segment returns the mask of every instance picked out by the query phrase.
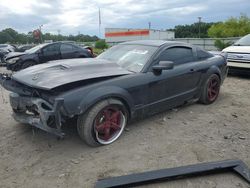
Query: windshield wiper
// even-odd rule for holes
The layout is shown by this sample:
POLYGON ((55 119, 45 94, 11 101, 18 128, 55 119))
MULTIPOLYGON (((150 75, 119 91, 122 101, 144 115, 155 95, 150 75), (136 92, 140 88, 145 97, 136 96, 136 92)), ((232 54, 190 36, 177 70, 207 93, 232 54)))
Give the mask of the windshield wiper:
POLYGON ((125 69, 130 72, 137 73, 136 71, 131 71, 133 70, 125 69))

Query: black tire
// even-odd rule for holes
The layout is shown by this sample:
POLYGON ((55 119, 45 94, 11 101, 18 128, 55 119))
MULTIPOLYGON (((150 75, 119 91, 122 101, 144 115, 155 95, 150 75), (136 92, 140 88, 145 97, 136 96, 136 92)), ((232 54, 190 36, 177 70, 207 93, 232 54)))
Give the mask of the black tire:
MULTIPOLYGON (((81 115, 79 115, 77 122, 77 128, 79 136, 90 146, 94 147, 104 145, 110 144, 117 140, 119 138, 123 131, 127 123, 128 119, 128 113, 126 108, 122 102, 118 100, 114 99, 107 99, 97 103, 93 106, 85 113, 81 115), (116 131, 120 132, 118 133, 114 133, 116 134, 113 140, 109 141, 105 143, 100 141, 99 134, 96 127, 96 122, 98 118, 104 111, 108 109, 109 108, 113 108, 117 110, 117 111, 111 113, 117 113, 118 111, 119 115, 123 118, 121 129, 116 131)), ((99 121, 100 124, 105 124, 101 122, 99 121)), ((106 118, 104 118, 105 123, 106 122, 106 118)), ((112 128, 109 128, 109 133, 111 129, 112 128)), ((105 115, 102 115, 102 119, 103 117, 105 115)), ((119 125, 120 123, 121 125, 121 119, 120 121, 119 125)))
POLYGON ((13 112, 13 113, 17 114, 24 113, 26 111, 24 110, 16 109, 12 108, 13 112))
POLYGON ((221 81, 218 75, 217 74, 213 74, 211 75, 210 75, 204 84, 201 91, 201 96, 199 100, 199 102, 203 103, 204 104, 210 104, 214 102, 217 98, 219 94, 220 89, 221 81), (212 86, 213 84, 215 88, 211 89, 212 86), (213 92, 210 91, 213 90, 213 92))
POLYGON ((22 64, 21 69, 24 69, 29 67, 35 65, 35 62, 31 61, 26 61, 22 64))

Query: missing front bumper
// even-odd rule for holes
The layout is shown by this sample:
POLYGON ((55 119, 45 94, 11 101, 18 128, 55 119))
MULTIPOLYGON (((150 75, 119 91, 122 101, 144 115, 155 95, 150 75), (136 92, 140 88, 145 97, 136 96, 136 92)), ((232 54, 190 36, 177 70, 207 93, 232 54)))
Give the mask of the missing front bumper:
POLYGON ((10 96, 10 102, 12 107, 14 111, 13 116, 15 120, 19 122, 24 124, 28 124, 43 130, 50 133, 57 135, 57 136, 62 137, 65 135, 62 131, 61 128, 61 124, 62 120, 61 117, 60 110, 62 107, 64 100, 60 98, 56 98, 54 105, 52 105, 40 98, 27 97, 19 96, 19 95, 15 93, 11 93, 10 96))

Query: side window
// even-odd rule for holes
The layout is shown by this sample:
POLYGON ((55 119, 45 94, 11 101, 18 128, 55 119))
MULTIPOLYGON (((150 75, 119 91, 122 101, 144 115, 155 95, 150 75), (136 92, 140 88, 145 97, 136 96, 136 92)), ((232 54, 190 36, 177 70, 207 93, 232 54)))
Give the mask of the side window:
POLYGON ((60 49, 61 53, 67 53, 72 52, 74 48, 73 47, 72 45, 68 44, 61 44, 61 48, 60 49))
POLYGON ((160 56, 160 61, 172 61, 176 64, 182 64, 194 61, 194 58, 193 53, 191 48, 183 47, 173 47, 164 51, 160 56))
POLYGON ((48 54, 59 53, 59 45, 57 44, 51 44, 53 45, 49 45, 43 48, 43 52, 45 55, 48 54))

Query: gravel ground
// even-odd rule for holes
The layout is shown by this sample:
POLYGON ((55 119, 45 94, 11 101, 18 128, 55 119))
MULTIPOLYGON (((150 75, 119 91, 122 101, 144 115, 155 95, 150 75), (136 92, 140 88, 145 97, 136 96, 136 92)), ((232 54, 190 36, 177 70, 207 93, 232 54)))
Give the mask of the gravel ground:
MULTIPOLYGON (((78 136, 73 122, 68 123, 65 129, 67 135, 64 140, 58 140, 52 135, 26 125, 22 125, 14 121, 11 116, 11 111, 7 92, 0 86, 0 187, 37 187, 92 187, 98 178, 122 175, 132 173, 204 162, 236 158, 242 159, 250 167, 250 78, 238 77, 233 76, 226 79, 218 99, 213 105, 192 104, 168 111, 129 125, 119 140, 112 144, 104 147, 90 148, 83 143, 78 136)), ((250 187, 250 185, 234 174, 226 173, 225 174, 204 176, 156 184, 144 187, 192 187, 213 188, 250 187)), ((5 70, 0 67, 0 72, 5 70)))

